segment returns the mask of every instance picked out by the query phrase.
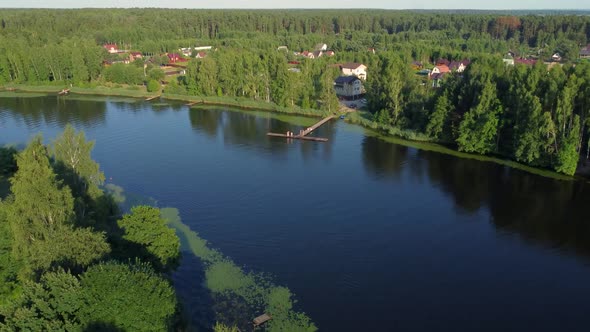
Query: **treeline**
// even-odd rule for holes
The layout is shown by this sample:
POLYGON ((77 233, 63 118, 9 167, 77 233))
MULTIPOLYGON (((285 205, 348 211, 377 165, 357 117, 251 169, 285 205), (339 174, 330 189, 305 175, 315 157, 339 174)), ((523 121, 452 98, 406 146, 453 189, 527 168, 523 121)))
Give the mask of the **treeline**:
POLYGON ((228 50, 223 52, 213 52, 207 58, 191 61, 187 68, 187 75, 181 80, 179 85, 173 84, 167 88, 165 92, 193 95, 243 97, 268 102, 287 107, 298 106, 302 108, 320 108, 330 111, 336 111, 338 107, 338 101, 333 89, 333 82, 339 71, 338 67, 331 66, 325 61, 301 61, 297 72, 290 71, 284 53, 275 51, 270 53, 245 50, 228 50))
POLYGON ((158 209, 145 206, 135 207, 131 213, 121 217, 113 198, 99 189, 105 177, 90 155, 94 142, 87 142, 82 134, 69 127, 49 146, 44 145, 40 136, 35 137, 20 154, 10 148, 1 148, 1 180, 10 176, 10 192, 0 203, 0 331, 64 331, 135 330, 154 331, 173 330, 180 324, 178 303, 169 275, 178 263, 180 242, 174 231, 167 226, 158 209))
POLYGON ((541 46, 549 39, 557 40, 563 37, 582 43, 586 42, 590 32, 588 15, 530 15, 508 16, 504 13, 498 14, 487 12, 476 14, 462 14, 450 12, 437 12, 433 13, 389 10, 206 10, 140 9, 24 10, 11 10, 3 9, 0 13, 0 33, 5 36, 25 36, 30 43, 39 45, 50 44, 62 38, 85 37, 91 36, 100 43, 106 41, 133 43, 168 40, 191 39, 226 39, 236 33, 261 33, 278 36, 309 34, 329 35, 342 34, 352 31, 374 34, 396 34, 408 32, 417 33, 443 31, 449 34, 447 38, 462 37, 466 34, 477 36, 487 35, 505 39, 517 36, 519 41, 530 46, 541 46))
POLYGON ((482 154, 501 155, 528 165, 552 169, 558 172, 570 175, 574 174, 580 158, 588 159, 590 96, 590 63, 582 63, 575 66, 554 66, 549 70, 543 62, 531 67, 522 65, 507 66, 499 59, 485 56, 475 59, 463 74, 448 77, 443 86, 433 94, 421 93, 423 87, 418 87, 399 58, 393 55, 381 56, 377 66, 371 69, 382 74, 369 78, 368 98, 371 109, 376 111, 374 118, 379 123, 421 133, 432 139, 456 146, 461 151, 482 154))

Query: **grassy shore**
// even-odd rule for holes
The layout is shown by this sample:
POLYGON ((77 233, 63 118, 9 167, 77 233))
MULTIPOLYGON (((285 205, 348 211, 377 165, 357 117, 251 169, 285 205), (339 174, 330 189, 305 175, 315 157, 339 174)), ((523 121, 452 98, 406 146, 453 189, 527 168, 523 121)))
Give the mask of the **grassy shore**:
POLYGON ((260 101, 243 98, 221 97, 209 97, 193 96, 170 94, 164 93, 160 96, 164 99, 181 101, 189 103, 198 103, 194 106, 202 105, 227 106, 247 110, 252 110, 276 112, 311 116, 315 116, 317 117, 330 115, 330 112, 316 109, 306 109, 295 106, 293 107, 282 107, 270 102, 260 101))
POLYGON ((71 93, 77 94, 88 95, 113 96, 144 98, 160 95, 159 93, 147 92, 146 87, 134 86, 104 86, 82 87, 69 87, 65 85, 34 85, 12 84, 3 86, 2 89, 6 91, 43 93, 50 94, 56 94, 63 90, 69 88, 71 93))

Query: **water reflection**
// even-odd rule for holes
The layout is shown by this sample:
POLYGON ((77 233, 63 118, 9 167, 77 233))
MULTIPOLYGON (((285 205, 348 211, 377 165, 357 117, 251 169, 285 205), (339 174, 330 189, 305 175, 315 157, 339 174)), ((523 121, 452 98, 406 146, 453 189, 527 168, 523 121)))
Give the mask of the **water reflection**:
POLYGON ((362 144, 362 155, 366 172, 376 178, 399 179, 408 175, 415 181, 426 179, 453 200, 459 213, 474 214, 484 208, 490 211, 492 223, 498 231, 518 234, 525 241, 553 249, 557 248, 569 250, 590 258, 590 223, 587 217, 587 204, 590 200, 590 189, 587 183, 580 181, 564 181, 543 177, 489 162, 458 158, 448 155, 405 147, 386 142, 374 137, 365 137, 362 144))
MULTIPOLYGON (((189 120, 193 129, 198 132, 204 134, 213 140, 221 134, 224 144, 235 146, 245 146, 258 149, 269 150, 275 153, 283 153, 289 150, 290 144, 297 144, 302 156, 306 160, 320 153, 325 159, 330 159, 332 149, 332 145, 312 142, 303 142, 296 140, 287 140, 267 137, 266 132, 273 132, 283 133, 289 131, 297 132, 307 127, 302 124, 295 124, 278 119, 266 114, 247 112, 236 112, 197 108, 189 110, 189 120)), ((328 122, 311 135, 325 137, 332 141, 336 132, 336 122, 328 122)), ((304 119, 311 124, 319 119, 316 118, 304 119)))
POLYGON ((51 97, 33 98, 2 98, 2 103, 3 107, 0 111, 0 117, 9 117, 19 122, 21 122, 29 129, 37 130, 43 126, 48 125, 52 126, 57 125, 63 127, 68 123, 72 123, 78 127, 87 128, 93 127, 104 124, 106 117, 107 103, 103 102, 99 103, 93 101, 70 99, 54 96, 51 97))

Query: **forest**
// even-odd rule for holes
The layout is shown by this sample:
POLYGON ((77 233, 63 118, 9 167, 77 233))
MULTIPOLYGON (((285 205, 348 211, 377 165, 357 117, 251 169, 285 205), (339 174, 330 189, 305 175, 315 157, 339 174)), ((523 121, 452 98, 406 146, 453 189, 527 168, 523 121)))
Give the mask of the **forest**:
POLYGON ((9 179, 9 189, 1 193, 0 208, 0 331, 72 331, 129 330, 160 331, 173 329, 181 324, 178 302, 169 278, 180 258, 180 242, 174 231, 167 226, 158 209, 139 205, 123 216, 111 195, 100 189, 105 179, 98 165, 90 156, 94 143, 86 140, 84 134, 69 127, 49 145, 44 145, 41 136, 36 136, 20 153, 13 148, 0 148, 0 182, 9 179))
POLYGON ((338 74, 338 63, 359 62, 368 66, 368 78, 365 84, 369 115, 365 119, 394 134, 404 130, 406 138, 439 142, 469 153, 496 155, 530 165, 572 175, 588 158, 590 91, 589 60, 579 60, 580 49, 590 43, 590 16, 584 13, 460 12, 349 10, 244 10, 84 9, 80 10, 0 10, 0 84, 69 84, 82 87, 114 84, 147 87, 149 91, 159 90, 164 74, 159 67, 163 54, 177 52, 179 48, 208 45, 214 48, 202 59, 189 58, 185 65, 186 73, 165 82, 164 93, 179 95, 246 98, 293 109, 320 109, 331 112, 338 110, 338 102, 333 89, 333 80, 338 74), (468 59, 472 62, 462 74, 448 75, 439 88, 435 88, 410 65, 416 60, 432 68, 439 58, 454 61, 468 59), (149 60, 141 59, 128 64, 104 65, 112 56, 101 46, 106 43, 115 43, 121 47, 154 56, 149 60), (326 43, 335 56, 304 60, 293 53, 310 50, 318 43, 326 43), (534 61, 530 64, 505 65, 502 60, 508 52, 534 61), (556 52, 564 59, 556 66, 545 65, 556 52), (286 46, 288 50, 278 50, 278 46, 286 46))

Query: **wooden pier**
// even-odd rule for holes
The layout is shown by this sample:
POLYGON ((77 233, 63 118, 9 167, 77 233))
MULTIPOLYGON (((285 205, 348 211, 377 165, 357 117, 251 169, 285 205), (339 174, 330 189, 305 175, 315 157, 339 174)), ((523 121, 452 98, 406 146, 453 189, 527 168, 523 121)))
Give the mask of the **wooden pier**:
POLYGON ((272 318, 270 315, 265 313, 265 314, 262 315, 257 317, 253 320, 253 323, 254 327, 257 327, 263 324, 268 321, 272 318))
POLYGON ((320 121, 312 126, 300 131, 298 135, 296 135, 292 132, 288 131, 285 133, 274 133, 270 132, 266 136, 286 138, 289 139, 294 139, 314 141, 323 142, 327 142, 328 138, 312 137, 306 136, 336 116, 333 115, 325 118, 320 121))
POLYGON ((158 95, 156 96, 152 96, 145 99, 146 101, 150 101, 152 100, 161 97, 158 95))
POLYGON ((58 91, 58 95, 65 95, 69 93, 70 91, 70 89, 62 89, 59 93, 58 91))
POLYGON ((275 133, 269 133, 271 132, 267 133, 267 136, 276 137, 286 138, 291 139, 296 139, 312 141, 325 142, 329 141, 328 140, 327 138, 314 137, 300 136, 299 135, 293 136, 288 136, 287 134, 275 133))

